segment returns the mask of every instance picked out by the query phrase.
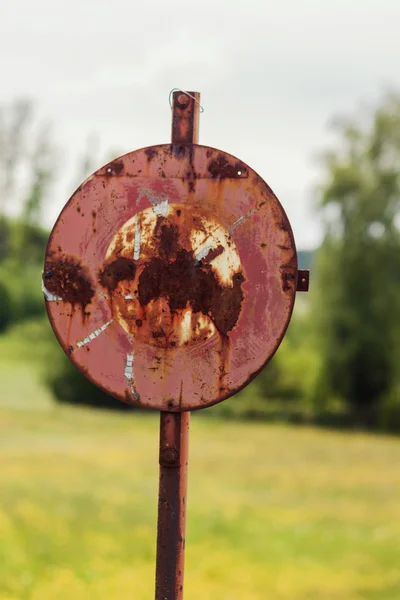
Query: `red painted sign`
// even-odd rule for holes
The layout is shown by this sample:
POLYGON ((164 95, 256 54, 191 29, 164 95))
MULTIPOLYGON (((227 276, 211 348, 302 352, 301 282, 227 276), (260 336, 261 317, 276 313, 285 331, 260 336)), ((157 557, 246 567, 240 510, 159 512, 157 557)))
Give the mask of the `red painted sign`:
POLYGON ((250 381, 270 359, 282 339, 291 316, 297 286, 297 256, 290 224, 279 202, 267 184, 247 165, 230 155, 208 147, 187 144, 169 144, 142 149, 123 156, 97 171, 81 185, 63 209, 51 234, 46 255, 43 286, 49 317, 59 341, 73 363, 95 384, 121 400, 150 409, 177 411, 203 408, 231 396, 250 381))

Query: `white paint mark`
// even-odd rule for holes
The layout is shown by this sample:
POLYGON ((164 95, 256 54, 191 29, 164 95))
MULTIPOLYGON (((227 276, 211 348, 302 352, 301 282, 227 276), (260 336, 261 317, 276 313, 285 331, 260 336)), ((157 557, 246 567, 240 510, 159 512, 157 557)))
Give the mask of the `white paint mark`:
POLYGON ((236 247, 232 240, 226 234, 225 228, 213 221, 204 219, 202 222, 203 230, 192 229, 190 236, 190 240, 194 255, 197 261, 204 259, 206 255, 214 272, 217 273, 221 283, 232 287, 234 274, 240 271, 241 264, 239 255, 236 247), (221 251, 216 252, 214 258, 210 257, 209 251, 221 247, 221 251))
POLYGON ((237 221, 235 221, 229 230, 230 234, 231 233, 246 220, 256 212, 258 210, 255 208, 251 208, 244 216, 240 217, 237 221))
POLYGON ((138 196, 136 201, 136 205, 138 205, 143 197, 147 195, 150 201, 150 197, 154 194, 153 193, 152 191, 145 188, 141 190, 138 196))
POLYGON ((182 318, 180 329, 181 329, 180 336, 180 342, 183 343, 190 340, 192 332, 192 311, 189 309, 183 313, 182 318))
POLYGON ((144 188, 140 193, 137 198, 136 205, 138 205, 143 196, 147 196, 150 203, 153 207, 154 212, 158 215, 167 216, 168 212, 168 197, 157 196, 151 189, 144 188))
POLYGON ((141 235, 140 225, 139 224, 138 215, 136 215, 135 218, 135 228, 134 249, 134 260, 138 260, 140 256, 141 235))
POLYGON ((103 332, 104 332, 107 327, 113 322, 113 319, 112 319, 106 323, 98 329, 93 332, 88 336, 82 340, 76 343, 76 346, 79 348, 84 346, 92 341, 97 337, 103 332))
POLYGON ((62 298, 59 296, 52 293, 48 290, 47 289, 44 284, 43 276, 42 274, 42 279, 41 288, 46 300, 49 301, 62 301, 62 298))
POLYGON ((207 256, 211 249, 215 248, 215 244, 211 245, 209 245, 204 247, 199 251, 197 253, 195 257, 197 261, 200 261, 207 256))
POLYGON ((134 298, 132 294, 128 294, 123 297, 127 300, 133 300, 134 298))
POLYGON ((238 220, 234 222, 230 229, 231 234, 244 220, 247 217, 243 216, 238 219, 238 220))
POLYGON ((132 394, 136 401, 140 403, 140 397, 139 393, 135 390, 134 385, 134 352, 126 355, 126 364, 124 374, 125 377, 128 382, 132 394))
POLYGON ((153 206, 153 208, 154 212, 158 215, 165 216, 167 216, 168 212, 168 200, 169 199, 165 198, 162 201, 157 204, 153 206))
POLYGON ((132 352, 131 354, 127 354, 126 361, 126 363, 124 375, 127 380, 131 383, 134 377, 133 372, 133 365, 134 355, 132 352))

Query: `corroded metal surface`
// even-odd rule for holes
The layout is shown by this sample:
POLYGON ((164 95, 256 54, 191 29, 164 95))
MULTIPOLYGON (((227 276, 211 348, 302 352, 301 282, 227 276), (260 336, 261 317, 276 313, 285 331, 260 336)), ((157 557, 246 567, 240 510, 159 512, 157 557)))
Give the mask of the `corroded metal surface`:
POLYGON ((183 599, 184 558, 186 526, 188 451, 189 427, 190 412, 180 413, 162 412, 160 420, 160 453, 159 457, 160 467, 158 517, 156 583, 156 600, 179 600, 183 599))
MULTIPOLYGON (((155 600, 183 600, 185 552, 188 459, 190 412, 170 412, 160 411, 160 446, 159 461, 160 465, 157 534, 156 573, 156 583, 155 600)), ((172 131, 171 140, 174 144, 183 142, 198 143, 200 94, 196 92, 185 94, 179 92, 174 94, 172 110, 172 131)))
POLYGON ((223 400, 248 383, 273 355, 283 336, 291 316, 297 284, 297 257, 291 228, 282 207, 266 183, 249 167, 233 156, 208 147, 181 143, 156 146, 132 152, 113 161, 100 169, 81 185, 63 210, 51 234, 46 256, 43 284, 49 317, 60 343, 76 366, 97 385, 123 401, 158 410, 177 411, 198 409, 223 400))

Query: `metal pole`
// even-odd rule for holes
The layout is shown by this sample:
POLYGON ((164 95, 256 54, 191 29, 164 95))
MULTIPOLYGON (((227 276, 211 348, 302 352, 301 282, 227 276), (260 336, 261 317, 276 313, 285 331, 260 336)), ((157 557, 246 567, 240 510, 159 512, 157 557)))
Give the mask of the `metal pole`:
MULTIPOLYGON (((160 468, 158 514, 156 572, 156 585, 155 600, 183 600, 184 565, 184 558, 186 527, 186 507, 187 485, 189 428, 190 422, 190 412, 175 413, 169 412, 160 412, 160 453, 159 458, 160 468)), ((186 93, 179 91, 173 93, 172 118, 172 133, 171 140, 173 144, 198 143, 199 109, 200 94, 196 92, 190 92, 186 93)))

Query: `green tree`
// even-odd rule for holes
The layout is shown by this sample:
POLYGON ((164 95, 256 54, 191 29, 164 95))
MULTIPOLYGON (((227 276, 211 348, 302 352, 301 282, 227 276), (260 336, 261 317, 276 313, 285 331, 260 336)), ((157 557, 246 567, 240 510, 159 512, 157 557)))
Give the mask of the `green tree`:
POLYGON ((339 145, 323 155, 323 183, 320 188, 319 203, 325 229, 325 236, 317 263, 318 288, 316 318, 323 362, 320 391, 342 398, 350 408, 359 425, 372 425, 376 423, 380 403, 394 388, 396 382, 400 315, 400 242, 398 224, 400 193, 400 96, 389 94, 375 111, 352 120, 341 119, 335 122, 334 127, 339 136, 339 145))
POLYGON ((25 161, 28 149, 26 145, 32 114, 32 104, 26 99, 18 99, 10 106, 0 106, 0 214, 4 214, 7 206, 13 198, 18 181, 18 177, 20 173, 21 167, 25 161))
POLYGON ((37 225, 40 223, 43 204, 47 194, 49 187, 53 181, 55 172, 55 150, 50 137, 50 130, 47 124, 39 130, 34 142, 32 151, 29 157, 30 165, 30 178, 28 191, 23 201, 22 212, 22 221, 30 225, 37 225))
POLYGON ((50 186, 54 178, 56 153, 48 125, 37 120, 31 102, 26 99, 21 99, 9 104, 0 106, 0 286, 0 331, 14 322, 43 314, 44 306, 40 285, 40 278, 48 232, 41 227, 42 210, 50 186))
POLYGON ((56 150, 51 138, 51 131, 48 124, 39 122, 36 118, 33 106, 29 99, 18 99, 9 105, 0 106, 0 215, 5 215, 12 203, 14 214, 18 213, 22 220, 32 225, 40 223, 41 210, 50 185, 54 178, 55 168, 56 150))

